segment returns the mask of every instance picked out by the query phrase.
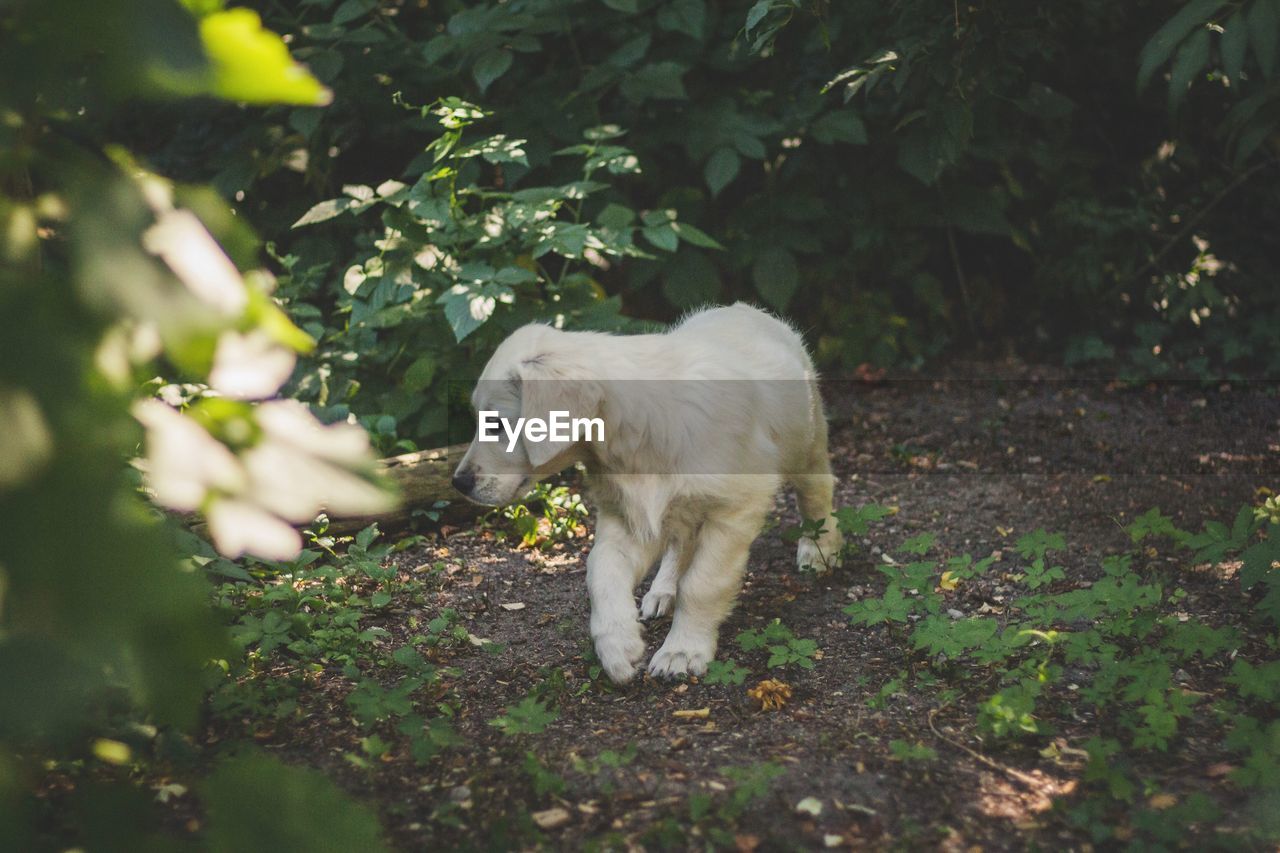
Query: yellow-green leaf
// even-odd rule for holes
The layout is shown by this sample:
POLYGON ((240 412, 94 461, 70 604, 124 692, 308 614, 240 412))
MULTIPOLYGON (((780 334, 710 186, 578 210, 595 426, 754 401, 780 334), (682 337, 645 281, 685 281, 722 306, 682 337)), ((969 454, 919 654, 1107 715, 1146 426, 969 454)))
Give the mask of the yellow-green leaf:
POLYGON ((259 16, 252 11, 241 7, 205 16, 200 22, 200 35, 213 69, 212 93, 225 99, 249 103, 286 103, 308 105, 326 105, 332 100, 332 93, 322 85, 302 66, 293 60, 281 38, 275 33, 263 28, 259 16))

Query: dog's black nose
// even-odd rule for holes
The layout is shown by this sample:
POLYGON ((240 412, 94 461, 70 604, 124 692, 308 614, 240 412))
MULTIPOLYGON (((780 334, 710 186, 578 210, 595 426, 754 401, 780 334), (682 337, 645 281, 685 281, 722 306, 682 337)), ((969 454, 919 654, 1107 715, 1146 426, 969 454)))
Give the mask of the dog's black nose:
POLYGON ((474 471, 470 469, 459 469, 453 476, 451 481, 454 488, 459 492, 469 496, 475 485, 476 477, 474 471))

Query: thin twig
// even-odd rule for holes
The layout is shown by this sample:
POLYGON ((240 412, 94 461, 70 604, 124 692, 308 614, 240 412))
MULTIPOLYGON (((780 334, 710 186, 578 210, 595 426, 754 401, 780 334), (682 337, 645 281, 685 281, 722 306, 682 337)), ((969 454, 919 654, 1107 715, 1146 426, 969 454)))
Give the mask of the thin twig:
POLYGON ((959 749, 986 766, 1004 773, 1013 779, 1033 788, 1042 788, 1044 783, 1029 774, 998 762, 962 743, 953 740, 941 734, 933 722, 939 709, 934 709, 929 712, 927 720, 930 729, 936 737, 953 747, 959 749))

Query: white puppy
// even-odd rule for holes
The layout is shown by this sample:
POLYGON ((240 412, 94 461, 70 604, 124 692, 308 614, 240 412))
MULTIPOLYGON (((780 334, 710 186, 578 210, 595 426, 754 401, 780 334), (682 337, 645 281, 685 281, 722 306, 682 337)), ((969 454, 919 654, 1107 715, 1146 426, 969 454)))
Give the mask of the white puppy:
POLYGON ((834 483, 828 459, 827 429, 814 369, 800 336, 782 321, 746 304, 697 312, 666 333, 623 336, 558 330, 547 325, 525 325, 504 341, 487 364, 472 396, 475 409, 508 420, 497 441, 474 439, 453 477, 455 487, 473 501, 498 506, 518 498, 535 482, 581 460, 587 464, 590 493, 599 510, 594 544, 587 561, 592 636, 602 668, 619 684, 632 678, 645 650, 639 619, 674 613, 671 630, 647 667, 654 676, 702 675, 715 654, 719 629, 739 592, 750 548, 780 486, 794 485, 803 517, 826 522, 820 538, 800 540, 797 564, 822 569, 836 565, 842 542, 831 515, 834 483), (512 426, 521 418, 551 420, 554 412, 603 421, 603 436, 552 442, 512 426), (633 589, 660 557, 660 568, 637 613, 633 589))

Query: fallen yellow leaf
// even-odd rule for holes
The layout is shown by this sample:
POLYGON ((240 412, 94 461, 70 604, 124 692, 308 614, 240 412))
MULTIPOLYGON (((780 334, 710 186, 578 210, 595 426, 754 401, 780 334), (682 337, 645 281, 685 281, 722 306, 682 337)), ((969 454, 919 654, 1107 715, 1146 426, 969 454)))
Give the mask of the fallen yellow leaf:
POLYGON ((710 707, 690 710, 684 709, 673 711, 673 716, 683 719, 705 719, 709 717, 710 713, 710 707))
POLYGON ((939 588, 949 591, 957 588, 959 580, 952 571, 944 571, 939 580, 939 588))
POLYGON ((570 821, 571 815, 567 810, 561 807, 554 807, 549 809, 532 813, 531 817, 537 826, 545 830, 559 828, 570 821))

